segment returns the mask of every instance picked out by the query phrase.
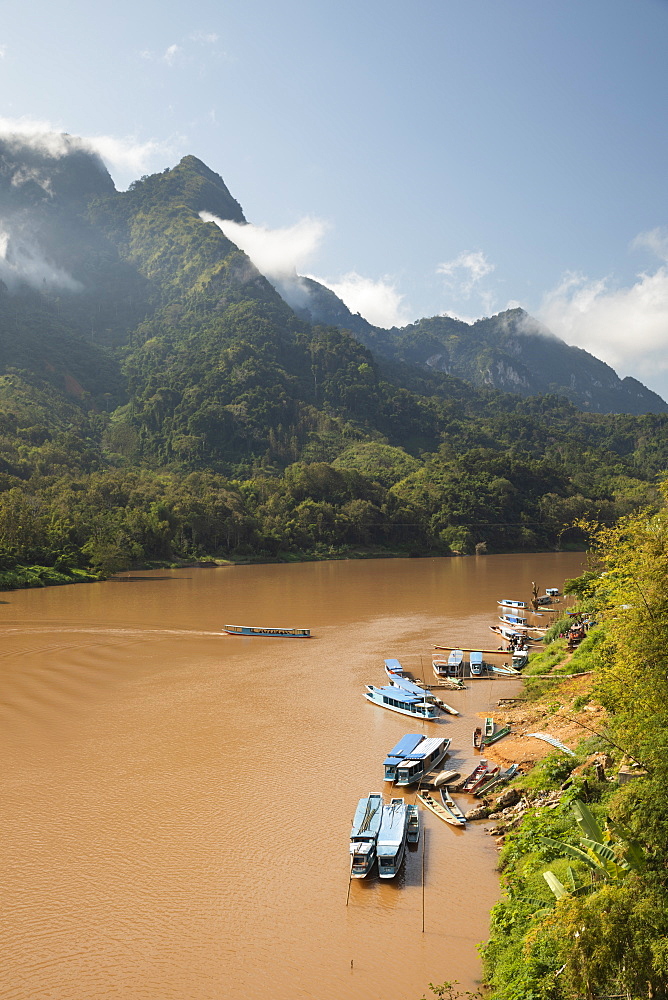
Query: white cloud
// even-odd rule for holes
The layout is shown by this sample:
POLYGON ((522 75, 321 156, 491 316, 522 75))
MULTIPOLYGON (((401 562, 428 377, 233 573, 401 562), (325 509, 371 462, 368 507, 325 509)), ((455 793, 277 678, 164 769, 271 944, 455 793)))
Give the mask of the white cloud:
POLYGON ((352 312, 358 312, 372 324, 387 328, 409 322, 402 306, 403 297, 388 277, 376 281, 351 272, 336 280, 322 278, 303 271, 318 250, 328 226, 323 220, 307 217, 290 227, 275 229, 223 220, 205 212, 200 212, 203 221, 216 223, 231 241, 246 253, 260 272, 276 285, 281 295, 294 307, 307 306, 308 294, 307 286, 299 281, 300 274, 311 278, 333 291, 352 312))
POLYGON ((337 295, 353 313, 359 313, 373 325, 386 329, 395 326, 403 326, 411 321, 402 303, 404 298, 389 277, 375 280, 350 272, 337 281, 332 281, 311 275, 309 276, 327 287, 337 295))
POLYGON ((56 288, 74 292, 81 290, 82 286, 66 272, 49 262, 37 251, 24 244, 16 244, 7 230, 0 228, 0 279, 11 289, 24 282, 39 290, 56 288))
POLYGON ((215 44, 219 39, 218 34, 214 32, 194 31, 189 37, 193 41, 205 44, 215 44))
POLYGON ((106 163, 112 174, 119 173, 129 181, 159 166, 164 166, 163 161, 175 156, 175 149, 184 143, 183 137, 175 136, 167 140, 139 140, 133 136, 122 137, 106 135, 79 137, 66 134, 59 125, 46 121, 25 117, 16 119, 0 118, 0 139, 16 147, 27 146, 40 152, 44 155, 59 158, 75 150, 86 150, 97 153, 106 163))
MULTIPOLYGON (((545 296, 537 315, 548 328, 571 345, 582 347, 613 366, 621 377, 631 374, 665 396, 668 385, 668 265, 662 265, 652 273, 641 273, 630 287, 613 288, 609 278, 592 280, 581 274, 567 273, 559 286, 545 296)), ((649 245, 646 238, 643 245, 649 245)))
POLYGON ((324 221, 315 218, 307 217, 290 227, 272 230, 265 227, 248 224, 241 224, 228 220, 222 220, 206 212, 201 212, 200 215, 204 222, 214 222, 232 242, 247 254, 260 272, 268 278, 283 279, 292 277, 310 261, 319 247, 326 228, 324 221))
POLYGON ((482 251, 461 252, 457 257, 450 261, 444 262, 437 265, 436 272, 443 275, 450 280, 449 285, 457 290, 459 294, 466 296, 470 295, 475 285, 495 269, 495 265, 489 262, 482 251))
POLYGON ((641 233, 633 240, 631 246, 636 249, 648 249, 656 255, 661 261, 668 262, 668 231, 660 227, 653 229, 653 230, 641 233))
POLYGON ((180 47, 176 44, 171 44, 165 51, 162 57, 164 62, 165 62, 169 65, 173 65, 175 60, 177 56, 181 51, 180 47))

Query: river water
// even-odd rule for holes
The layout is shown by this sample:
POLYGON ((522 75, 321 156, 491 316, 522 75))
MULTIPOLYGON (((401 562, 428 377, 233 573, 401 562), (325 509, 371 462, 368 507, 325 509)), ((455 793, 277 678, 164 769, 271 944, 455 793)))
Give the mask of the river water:
POLYGON ((488 911, 499 895, 495 844, 477 823, 460 832, 421 812, 426 835, 395 881, 354 880, 347 906, 349 825, 358 799, 371 791, 383 791, 382 759, 402 734, 419 729, 452 737, 450 766, 462 769, 474 762, 470 738, 476 714, 517 689, 518 681, 482 679, 446 697, 463 716, 421 724, 370 705, 361 697, 366 683, 384 684, 383 659, 394 656, 418 676, 429 676, 432 644, 495 648, 489 626, 499 597, 528 598, 531 582, 556 587, 582 570, 582 554, 559 553, 418 560, 383 560, 230 567, 135 573, 105 583, 0 594, 0 786, 3 808, 0 862, 2 873, 0 1000, 299 1000, 420 1000, 429 982, 455 979, 472 989, 481 974, 476 945, 487 936, 488 911), (226 623, 311 627, 311 640, 240 638, 219 634, 226 623))

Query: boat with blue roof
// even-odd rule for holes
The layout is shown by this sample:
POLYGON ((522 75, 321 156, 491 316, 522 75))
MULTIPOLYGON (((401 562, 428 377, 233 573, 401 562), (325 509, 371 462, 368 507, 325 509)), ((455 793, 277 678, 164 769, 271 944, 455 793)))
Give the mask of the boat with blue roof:
POLYGON ((376 859, 377 842, 383 816, 383 794, 371 793, 359 800, 352 823, 350 839, 351 878, 363 878, 370 872, 376 859))
POLYGON ((397 769, 404 759, 406 755, 414 751, 424 738, 422 734, 406 734, 389 752, 384 761, 384 780, 394 782, 397 776, 397 769))
POLYGON ((433 721, 438 715, 438 709, 435 703, 425 700, 425 692, 421 691, 419 695, 408 692, 396 686, 377 687, 373 685, 366 685, 364 696, 371 703, 395 712, 409 716, 433 721))
POLYGON ((463 672, 463 662, 464 654, 462 649, 453 649, 449 654, 447 662, 440 660, 434 660, 432 662, 434 673, 437 678, 446 677, 460 677, 463 672))
POLYGON ((393 878, 398 872, 404 857, 408 833, 408 822, 409 818, 407 806, 402 798, 393 798, 389 805, 383 805, 381 826, 378 834, 376 851, 378 863, 378 874, 381 879, 393 878))
POLYGON ((400 663, 395 659, 389 659, 385 661, 385 670, 391 684, 415 695, 420 696, 425 700, 438 706, 442 711, 455 716, 459 715, 458 710, 446 703, 427 688, 408 678, 404 673, 400 663))
POLYGON ((525 628, 528 626, 528 619, 520 616, 509 614, 504 614, 499 616, 499 620, 507 625, 525 628))
POLYGON ((401 762, 397 765, 395 783, 396 787, 407 786, 418 782, 437 766, 446 756, 451 743, 450 738, 434 737, 423 737, 416 747, 410 752, 405 754, 401 762))

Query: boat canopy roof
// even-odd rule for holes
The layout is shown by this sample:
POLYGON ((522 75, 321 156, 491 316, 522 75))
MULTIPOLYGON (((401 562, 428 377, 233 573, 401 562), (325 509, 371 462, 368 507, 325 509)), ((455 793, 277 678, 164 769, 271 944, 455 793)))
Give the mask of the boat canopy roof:
POLYGON ((383 816, 380 830, 378 836, 377 851, 380 855, 383 846, 390 847, 400 844, 403 839, 405 823, 407 819, 406 806, 403 802, 400 804, 395 804, 385 805, 383 809, 383 816))
POLYGON ((417 695, 410 693, 399 687, 395 686, 387 686, 380 688, 371 686, 372 690, 398 702, 402 702, 406 704, 414 704, 423 701, 424 695, 424 691, 417 695))
POLYGON ((470 653, 470 663, 482 663, 483 660, 483 656, 482 652, 474 651, 470 653))
POLYGON ((423 688, 421 686, 405 677, 398 676, 393 679, 393 685, 400 688, 405 691, 423 698, 429 693, 423 688))
POLYGON ((450 652, 448 659, 448 663, 459 663, 463 658, 463 651, 460 649, 455 649, 450 652))
POLYGON ((424 738, 421 734, 406 734, 389 752, 385 763, 397 758, 402 758, 413 751, 424 738))
POLYGON ((437 750, 447 739, 443 737, 425 737, 413 751, 405 755, 405 760, 419 760, 424 758, 437 750))
POLYGON ((394 658, 385 659, 385 665, 387 669, 394 671, 400 671, 403 669, 400 662, 394 658))

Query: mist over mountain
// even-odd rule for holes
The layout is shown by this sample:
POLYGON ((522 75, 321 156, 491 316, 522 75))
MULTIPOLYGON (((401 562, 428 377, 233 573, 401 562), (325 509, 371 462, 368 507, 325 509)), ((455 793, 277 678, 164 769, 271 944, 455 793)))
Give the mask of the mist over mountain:
MULTIPOLYGON (((590 516, 608 521, 656 497, 656 478, 668 465, 667 405, 639 383, 618 376, 588 353, 567 346, 518 309, 471 324, 435 316, 399 329, 382 330, 349 310, 333 291, 282 263, 267 244, 263 261, 270 281, 230 237, 248 226, 241 207, 218 175, 193 155, 118 192, 96 153, 71 136, 5 138, 0 146, 0 565, 112 569, 149 560, 214 553, 273 557, 281 553, 346 553, 355 547, 416 554, 534 549, 562 544, 574 519, 590 516)), ((310 232, 293 232, 295 254, 310 232)))

